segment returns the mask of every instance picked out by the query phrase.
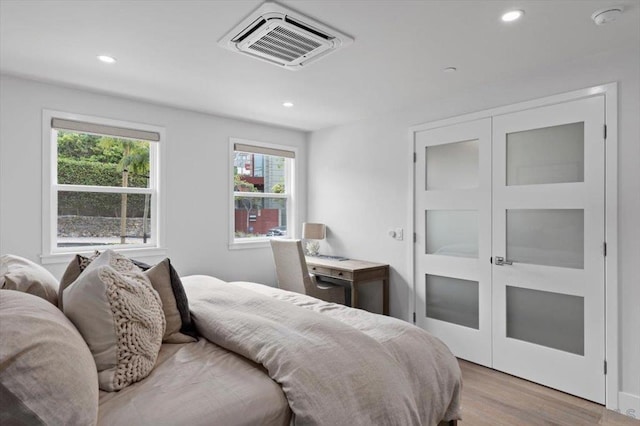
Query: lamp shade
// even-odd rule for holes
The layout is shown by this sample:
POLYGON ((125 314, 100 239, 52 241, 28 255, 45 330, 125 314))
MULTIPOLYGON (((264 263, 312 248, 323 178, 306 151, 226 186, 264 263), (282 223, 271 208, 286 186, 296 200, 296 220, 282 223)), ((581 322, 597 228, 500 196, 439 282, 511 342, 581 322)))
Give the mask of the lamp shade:
POLYGON ((324 239, 326 232, 326 228, 324 224, 318 223, 303 223, 302 232, 302 239, 320 240, 324 239))

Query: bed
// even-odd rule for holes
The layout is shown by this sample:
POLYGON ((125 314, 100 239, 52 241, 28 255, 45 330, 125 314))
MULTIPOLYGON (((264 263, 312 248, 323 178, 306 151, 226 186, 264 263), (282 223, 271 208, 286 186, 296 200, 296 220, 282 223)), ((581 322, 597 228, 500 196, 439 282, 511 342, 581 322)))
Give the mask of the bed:
POLYGON ((461 376, 457 362, 443 343, 428 333, 406 322, 254 283, 240 282, 228 283, 210 276, 181 277, 193 323, 199 335, 198 341, 190 343, 162 343, 152 370, 146 377, 115 392, 98 390, 94 379, 81 383, 78 378, 62 377, 66 363, 79 376, 82 369, 91 370, 90 362, 83 368, 84 351, 72 324, 58 308, 40 298, 11 291, 0 291, 0 333, 3 343, 0 353, 0 397, 2 408, 1 420, 40 417, 41 423, 28 421, 22 424, 51 424, 46 418, 59 419, 66 415, 65 424, 138 425, 418 425, 454 424, 460 417, 461 376), (51 367, 54 362, 56 367, 54 391, 47 392, 47 397, 55 400, 42 409, 43 392, 29 395, 33 388, 47 386, 40 371, 51 367), (32 351, 31 358, 25 360, 31 371, 21 368, 15 354, 32 351), (15 348, 16 335, 25 341, 37 341, 38 345, 28 344, 28 350, 15 348), (64 327, 66 335, 56 341, 53 327, 64 327), (60 360, 49 359, 55 353, 67 354, 60 360), (62 346, 51 348, 51 340, 62 346), (73 396, 64 395, 72 387, 73 396))

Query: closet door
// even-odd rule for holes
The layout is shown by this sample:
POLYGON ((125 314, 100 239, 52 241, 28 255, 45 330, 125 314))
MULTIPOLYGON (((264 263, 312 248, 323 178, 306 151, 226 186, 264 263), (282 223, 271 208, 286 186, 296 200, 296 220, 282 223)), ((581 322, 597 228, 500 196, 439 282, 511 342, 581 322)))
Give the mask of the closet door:
POLYGON ((590 98, 493 117, 493 124, 493 367, 500 370, 604 404, 605 389, 604 360, 605 351, 604 284, 604 96, 590 98))
POLYGON ((416 158, 414 176, 415 223, 416 241, 414 249, 416 324, 442 339, 456 356, 487 366, 491 366, 491 266, 490 262, 491 232, 491 119, 483 119, 451 126, 417 132, 414 139, 416 158))

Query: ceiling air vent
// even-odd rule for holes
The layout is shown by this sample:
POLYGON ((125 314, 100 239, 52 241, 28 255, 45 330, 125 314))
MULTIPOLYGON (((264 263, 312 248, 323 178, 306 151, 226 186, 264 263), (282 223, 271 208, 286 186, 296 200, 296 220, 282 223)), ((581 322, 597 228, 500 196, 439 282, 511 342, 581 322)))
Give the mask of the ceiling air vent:
POLYGON ((218 43, 224 48, 275 64, 290 70, 297 70, 326 55, 353 42, 352 38, 312 19, 272 2, 267 2, 263 4, 248 17, 226 34, 218 43))

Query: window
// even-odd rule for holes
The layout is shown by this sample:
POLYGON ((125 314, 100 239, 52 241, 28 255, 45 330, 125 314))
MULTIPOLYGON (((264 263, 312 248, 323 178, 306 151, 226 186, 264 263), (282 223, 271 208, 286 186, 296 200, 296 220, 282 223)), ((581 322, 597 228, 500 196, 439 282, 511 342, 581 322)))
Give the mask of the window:
POLYGON ((45 153, 51 160, 45 174, 43 257, 56 254, 109 248, 120 249, 143 249, 160 247, 159 206, 159 146, 163 133, 163 129, 150 126, 98 118, 44 111, 45 153))
POLYGON ((295 152, 294 148, 237 139, 231 139, 231 167, 232 181, 230 245, 234 247, 246 247, 266 244, 271 237, 292 237, 292 229, 288 227, 289 222, 293 225, 295 213, 293 198, 294 194, 294 176, 295 152))

